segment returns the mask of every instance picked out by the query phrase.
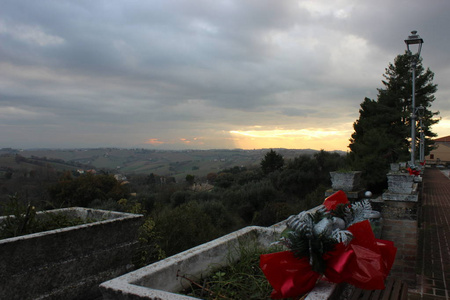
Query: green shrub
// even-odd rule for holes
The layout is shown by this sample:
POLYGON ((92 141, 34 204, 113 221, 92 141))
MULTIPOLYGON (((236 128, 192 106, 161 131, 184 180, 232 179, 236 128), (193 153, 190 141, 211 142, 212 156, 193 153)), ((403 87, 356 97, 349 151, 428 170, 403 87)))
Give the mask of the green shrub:
POLYGON ((138 246, 133 256, 132 261, 135 267, 139 268, 164 258, 166 257, 165 253, 159 245, 162 238, 157 232, 155 228, 155 222, 151 217, 147 217, 145 221, 138 231, 138 246))
POLYGON ((79 225, 95 221, 88 219, 86 220, 79 217, 69 216, 62 213, 49 213, 45 212, 37 216, 35 207, 31 205, 25 205, 21 203, 19 198, 14 194, 10 199, 4 210, 6 214, 2 223, 0 223, 0 239, 2 239, 29 234, 46 231, 67 227, 79 225))
POLYGON ((182 284, 187 287, 182 293, 189 296, 208 300, 219 299, 270 299, 272 288, 263 273, 259 266, 259 256, 263 254, 280 251, 281 247, 271 247, 268 249, 253 244, 243 245, 239 248, 241 254, 240 259, 236 262, 230 262, 228 266, 219 268, 212 266, 208 277, 204 278, 197 278, 193 277, 188 274, 178 274, 182 279, 182 284))
POLYGON ((162 240, 161 246, 167 255, 172 255, 219 237, 223 233, 214 224, 210 215, 208 215, 196 201, 191 201, 171 209, 165 209, 155 217, 155 229, 161 234, 162 240))

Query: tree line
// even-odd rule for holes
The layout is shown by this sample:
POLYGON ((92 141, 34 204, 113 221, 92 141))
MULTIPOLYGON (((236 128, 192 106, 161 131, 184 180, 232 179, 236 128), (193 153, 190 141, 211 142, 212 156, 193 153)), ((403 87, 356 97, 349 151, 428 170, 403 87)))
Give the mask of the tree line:
POLYGON ((126 182, 116 180, 112 174, 94 174, 90 173, 80 174, 68 171, 62 172, 54 183, 45 183, 46 189, 41 199, 32 201, 32 205, 39 209, 46 209, 76 206, 140 213, 145 215, 145 222, 140 231, 141 251, 138 259, 140 264, 148 263, 165 255, 171 255, 231 232, 248 225, 268 226, 281 221, 292 215, 321 203, 326 189, 330 187, 329 173, 346 165, 346 157, 336 153, 321 151, 313 155, 302 155, 286 161, 277 151, 270 150, 262 160, 259 166, 247 167, 236 166, 216 173, 210 173, 201 178, 196 178, 192 175, 186 176, 186 181, 177 183, 169 178, 155 174, 142 175, 128 174, 126 182), (193 189, 194 183, 207 182, 211 188, 203 190, 193 189))

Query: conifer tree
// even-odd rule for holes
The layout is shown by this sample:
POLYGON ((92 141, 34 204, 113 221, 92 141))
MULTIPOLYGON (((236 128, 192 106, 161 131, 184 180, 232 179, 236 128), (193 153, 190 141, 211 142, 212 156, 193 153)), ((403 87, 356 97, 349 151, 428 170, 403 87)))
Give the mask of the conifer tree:
MULTIPOLYGON (((385 70, 383 83, 384 87, 378 90, 377 100, 366 98, 361 104, 359 119, 355 121, 353 126, 355 130, 350 139, 350 156, 353 161, 354 167, 363 171, 368 188, 379 190, 385 186, 386 176, 390 162, 408 161, 411 135, 412 91, 412 82, 411 59, 417 59, 415 85, 415 92, 416 122, 422 117, 425 141, 425 155, 429 154, 433 144, 432 139, 437 135, 431 131, 431 126, 440 120, 435 117, 440 113, 429 110, 435 98, 434 94, 437 89, 437 85, 433 84, 434 74, 429 68, 424 69, 421 59, 406 53, 395 57, 394 64, 390 63, 385 70), (423 107, 423 109, 416 108, 423 107)), ((416 134, 417 142, 420 135, 416 134)), ((419 131, 419 126, 415 127, 419 131)))
POLYGON ((262 170, 264 174, 268 174, 277 170, 281 169, 284 165, 284 160, 283 156, 272 149, 270 151, 266 153, 260 164, 262 170))

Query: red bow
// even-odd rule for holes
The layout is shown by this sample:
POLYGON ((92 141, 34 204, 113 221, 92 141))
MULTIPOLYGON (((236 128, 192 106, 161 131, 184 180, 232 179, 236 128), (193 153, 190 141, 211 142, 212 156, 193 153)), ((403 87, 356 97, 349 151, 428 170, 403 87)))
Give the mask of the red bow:
POLYGON ((408 170, 410 175, 414 175, 416 176, 420 175, 420 170, 417 170, 409 168, 406 170, 408 170))
MULTIPOLYGON (((368 290, 385 289, 384 282, 389 273, 394 261, 397 250, 391 241, 376 239, 371 228, 368 220, 351 225, 347 228, 353 235, 353 239, 347 246, 342 243, 337 244, 334 250, 323 255, 327 265, 324 274, 327 280, 335 283, 346 282, 359 288, 368 290)), ((271 295, 272 299, 293 298, 311 291, 322 274, 313 271, 308 258, 296 258, 291 251, 260 255, 260 267, 274 290, 271 295)), ((341 191, 327 198, 324 203, 327 209, 332 209, 341 203, 349 203, 344 192, 341 191)))
POLYGON ((326 208, 328 211, 333 210, 335 210, 339 204, 349 204, 349 201, 345 193, 341 190, 338 191, 326 198, 323 204, 326 208))

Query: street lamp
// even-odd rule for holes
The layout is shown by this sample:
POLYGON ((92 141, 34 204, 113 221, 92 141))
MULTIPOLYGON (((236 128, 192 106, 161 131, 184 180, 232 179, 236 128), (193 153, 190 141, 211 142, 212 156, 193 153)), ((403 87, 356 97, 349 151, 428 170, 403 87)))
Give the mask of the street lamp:
POLYGON ((419 128, 420 137, 419 152, 419 160, 421 164, 424 164, 425 159, 424 154, 425 145, 424 136, 424 128, 423 124, 424 114, 424 109, 425 109, 421 104, 417 109, 418 114, 420 123, 419 128))
POLYGON ((413 168, 415 167, 415 132, 416 134, 415 125, 415 117, 416 119, 415 112, 415 71, 417 62, 420 56, 422 45, 424 41, 417 33, 417 31, 412 31, 411 33, 405 41, 407 48, 407 52, 411 55, 412 85, 412 97, 411 120, 411 156, 410 167, 413 168), (417 53, 412 53, 410 46, 417 49, 417 53))

